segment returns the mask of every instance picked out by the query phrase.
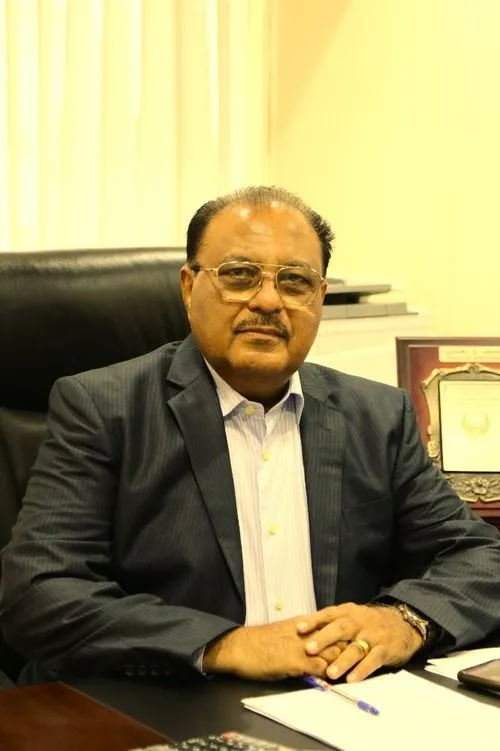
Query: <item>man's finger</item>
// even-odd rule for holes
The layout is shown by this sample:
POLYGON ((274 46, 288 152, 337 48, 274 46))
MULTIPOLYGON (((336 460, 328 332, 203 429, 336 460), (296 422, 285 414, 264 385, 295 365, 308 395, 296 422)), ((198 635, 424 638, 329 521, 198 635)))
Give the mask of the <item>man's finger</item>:
POLYGON ((346 641, 339 641, 334 644, 328 647, 318 654, 318 656, 326 660, 328 664, 332 663, 349 645, 350 642, 346 641), (330 654, 334 655, 330 659, 330 654))
POLYGON ((298 633, 302 634, 306 634, 310 632, 315 630, 316 626, 315 627, 315 623, 312 619, 308 620, 300 621, 297 625, 297 629, 298 633))
POLYGON ((335 645, 327 648, 317 655, 319 657, 325 660, 325 670, 328 665, 334 662, 339 656, 345 647, 335 645))
POLYGON ((325 678, 326 672, 327 662, 319 656, 317 657, 308 657, 304 663, 301 671, 300 675, 308 674, 316 677, 325 678))
POLYGON ((307 653, 313 655, 321 652, 328 647, 339 642, 349 642, 354 638, 358 630, 357 626, 351 619, 343 618, 332 622, 311 635, 311 639, 307 640, 305 647, 307 653))
POLYGON ((300 620, 297 624, 297 629, 298 633, 303 634, 309 633, 315 630, 322 628, 333 621, 338 614, 339 608, 341 606, 330 606, 319 611, 310 614, 300 619, 300 620))
POLYGON ((375 646, 368 654, 366 658, 362 659, 346 676, 346 681, 351 682, 357 682, 363 680, 369 676, 374 672, 386 664, 387 650, 381 646, 375 646))
MULTIPOLYGON (((363 660, 363 653, 355 643, 351 642, 346 649, 342 651, 338 658, 331 664, 327 667, 327 676, 332 679, 337 679, 343 676, 347 672, 363 660)), ((372 650, 368 654, 364 659, 368 659, 368 656, 372 650)))

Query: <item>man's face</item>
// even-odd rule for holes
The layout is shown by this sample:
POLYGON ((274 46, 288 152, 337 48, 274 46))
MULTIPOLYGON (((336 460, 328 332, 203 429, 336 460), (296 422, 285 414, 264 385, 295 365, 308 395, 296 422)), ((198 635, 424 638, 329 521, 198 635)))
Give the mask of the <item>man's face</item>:
MULTIPOLYGON (((185 266, 182 271, 182 291, 194 336, 203 355, 224 379, 238 389, 243 381, 268 379, 271 385, 286 381, 303 362, 315 338, 321 317, 321 309, 326 287, 324 282, 311 305, 295 308, 285 308, 271 276, 265 276, 260 290, 247 302, 225 302, 216 287, 214 274, 204 271, 194 272, 185 266)), ((315 232, 302 214, 293 208, 281 205, 254 207, 241 205, 226 208, 209 222, 196 262, 203 268, 216 267, 227 261, 244 261, 285 266, 299 264, 306 265, 322 274, 322 254, 320 242, 315 232)))

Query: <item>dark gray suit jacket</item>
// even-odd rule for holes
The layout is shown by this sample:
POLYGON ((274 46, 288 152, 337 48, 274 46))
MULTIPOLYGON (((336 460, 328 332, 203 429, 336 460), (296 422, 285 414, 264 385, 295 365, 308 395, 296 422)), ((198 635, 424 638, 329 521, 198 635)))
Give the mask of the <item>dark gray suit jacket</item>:
MULTIPOLYGON (((221 410, 212 380, 192 337, 137 359, 56 382, 51 397, 48 441, 42 446, 12 540, 3 554, 0 621, 7 641, 22 654, 58 671, 85 667, 95 671, 160 675, 190 664, 198 648, 245 620, 244 580, 234 490, 221 410)), ((454 495, 422 447, 410 399, 401 390, 306 363, 300 371, 305 400, 301 430, 307 489, 314 584, 318 608, 346 601, 369 602, 383 593, 408 603, 429 616, 448 632, 451 644, 462 645, 480 638, 500 624, 500 537, 494 528, 478 520, 454 495)))

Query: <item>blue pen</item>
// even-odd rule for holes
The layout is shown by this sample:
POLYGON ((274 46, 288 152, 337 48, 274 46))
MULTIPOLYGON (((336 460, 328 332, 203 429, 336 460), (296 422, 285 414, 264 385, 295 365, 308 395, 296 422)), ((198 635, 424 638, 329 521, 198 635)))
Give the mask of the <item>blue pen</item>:
POLYGON ((305 682, 311 686, 322 691, 332 693, 350 701, 363 711, 373 715, 379 715, 380 711, 373 706, 357 698, 352 696, 333 685, 319 678, 313 676, 307 675, 303 677, 305 682))

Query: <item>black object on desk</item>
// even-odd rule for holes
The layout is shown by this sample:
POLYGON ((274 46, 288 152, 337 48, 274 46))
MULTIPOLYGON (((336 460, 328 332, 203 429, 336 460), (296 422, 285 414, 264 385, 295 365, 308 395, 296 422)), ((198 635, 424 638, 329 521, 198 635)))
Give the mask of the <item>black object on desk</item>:
MULTIPOLYGON (((495 659, 461 670, 458 674, 458 680, 472 688, 485 689, 491 690, 496 692, 500 692, 500 659, 495 659)), ((496 695, 500 698, 500 694, 496 695)))
POLYGON ((294 749, 270 742, 232 731, 219 735, 202 738, 195 737, 176 744, 173 748, 179 751, 297 751, 294 749))

